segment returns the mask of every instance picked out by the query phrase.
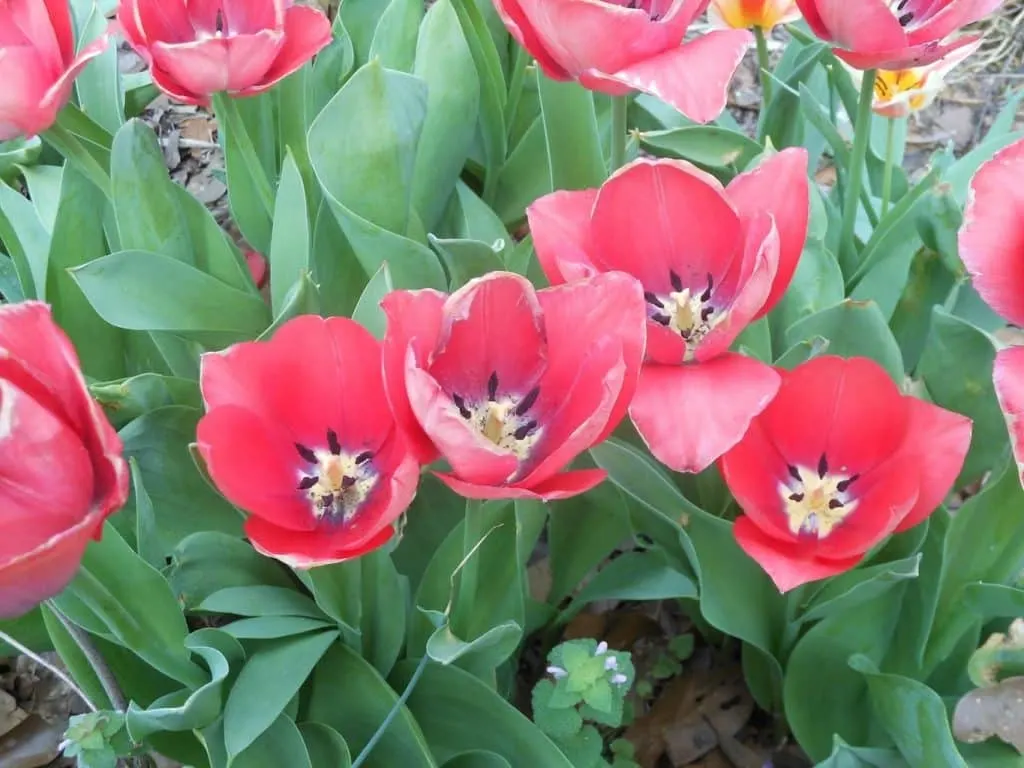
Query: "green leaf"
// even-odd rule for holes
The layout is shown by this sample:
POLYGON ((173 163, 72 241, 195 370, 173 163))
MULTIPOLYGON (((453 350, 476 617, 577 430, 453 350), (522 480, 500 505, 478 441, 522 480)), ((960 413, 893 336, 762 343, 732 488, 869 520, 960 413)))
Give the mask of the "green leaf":
POLYGON ((996 351, 990 338, 977 328, 936 306, 932 311, 931 325, 916 373, 923 381, 931 397, 937 405, 964 414, 974 421, 971 446, 957 481, 957 486, 974 481, 990 470, 1006 455, 1008 443, 1005 422, 996 397, 991 375, 996 351))
POLYGON ((827 53, 828 47, 823 43, 815 42, 809 45, 791 44, 787 49, 774 72, 774 78, 780 82, 776 84, 776 94, 760 118, 759 135, 760 140, 770 139, 772 146, 778 149, 802 145, 804 138, 804 122, 800 109, 799 86, 809 79, 821 58, 827 53))
POLYGON ((946 268, 940 255, 926 248, 920 250, 911 263, 909 278, 890 321, 890 326, 899 344, 908 370, 916 370, 931 328, 932 311, 935 305, 944 305, 954 287, 956 277, 946 268))
POLYGON ((640 136, 641 146, 656 155, 681 158, 705 167, 736 171, 744 168, 764 150, 760 145, 742 133, 711 125, 689 125, 668 130, 644 132, 640 136))
MULTIPOLYGON (((398 695, 380 676, 371 665, 346 646, 336 643, 331 647, 313 672, 306 712, 309 720, 328 725, 342 735, 352 753, 359 754, 397 703, 398 695)), ((403 705, 394 719, 364 763, 365 768, 436 768, 437 764, 416 720, 403 705)))
POLYGON ((51 236, 51 231, 32 202, 6 184, 0 183, 0 238, 13 262, 24 293, 27 297, 45 300, 48 260, 51 236))
MULTIPOLYGON (((445 208, 451 191, 458 180, 476 134, 480 103, 480 82, 470 47, 466 40, 451 0, 439 0, 430 6, 420 30, 413 73, 427 85, 428 94, 426 112, 415 162, 412 187, 412 204, 427 231, 432 231, 445 208)), ((417 0, 411 2, 422 11, 423 4, 417 0)))
MULTIPOLYGON (((407 704, 438 760, 444 762, 468 751, 484 750, 503 757, 512 768, 571 768, 572 764, 538 728, 485 684, 472 675, 453 666, 428 665, 407 704)), ((415 662, 405 661, 397 666, 390 679, 396 689, 404 689, 414 670, 415 662)), ((403 762, 382 762, 381 768, 408 764, 403 762)))
POLYGON ((447 621, 428 638, 425 648, 427 655, 436 662, 447 666, 467 657, 474 658, 479 665, 493 667, 502 660, 509 658, 517 648, 523 636, 522 627, 517 623, 510 621, 498 625, 486 631, 471 641, 467 642, 456 637, 447 621))
POLYGON ((835 747, 829 758, 819 763, 817 768, 908 768, 907 764, 895 750, 851 747, 837 736, 835 740, 835 747))
POLYGON ((916 554, 903 559, 856 569, 826 580, 808 601, 806 607, 800 616, 801 621, 808 623, 853 610, 887 592, 902 581, 918 578, 921 555, 916 554))
POLYGON ((215 613, 231 614, 241 616, 296 616, 324 620, 328 617, 312 600, 305 595, 292 589, 281 587, 256 585, 246 586, 225 587, 210 594, 198 605, 197 610, 215 613))
POLYGON ((336 730, 322 723, 314 722, 304 722, 298 726, 310 757, 311 768, 350 768, 352 760, 348 747, 344 739, 336 730))
POLYGON ((206 483, 188 454, 188 445, 195 437, 195 430, 200 413, 192 408, 181 406, 168 406, 151 411, 130 423, 119 432, 127 458, 134 458, 138 464, 144 484, 153 504, 164 551, 169 552, 184 538, 194 531, 202 530, 240 533, 242 519, 238 512, 206 483))
POLYGON ((131 330, 166 331, 216 346, 221 346, 256 337, 270 323, 268 309, 258 297, 238 290, 182 262, 167 256, 145 251, 122 251, 92 261, 70 272, 93 307, 102 318, 114 326, 131 330))
POLYGON ((350 35, 356 61, 361 65, 369 59, 371 46, 379 21, 389 5, 379 0, 348 0, 343 7, 338 9, 338 16, 343 22, 350 35))
POLYGON ((870 357, 882 366, 898 384, 902 385, 904 377, 903 362, 899 347, 890 331, 885 318, 875 303, 846 300, 841 303, 805 318, 789 328, 785 335, 785 346, 789 346, 818 337, 828 339, 828 353, 845 357, 860 356, 870 357))
POLYGON ((164 550, 157 527, 156 519, 151 498, 146 491, 138 464, 133 458, 129 460, 133 484, 133 491, 135 503, 136 521, 136 548, 140 556, 153 568, 159 570, 163 568, 165 564, 164 550))
POLYGON ((368 56, 369 60, 378 60, 384 68, 411 73, 417 52, 417 34, 424 16, 424 4, 415 0, 390 0, 380 17, 374 33, 368 56))
POLYGON ((311 269, 310 252, 310 235, 307 211, 307 199, 302 177, 293 155, 289 149, 284 158, 275 207, 269 259, 271 304, 275 317, 284 309, 288 292, 301 277, 311 269))
POLYGON ((357 561, 361 567, 362 611, 360 626, 363 652, 364 657, 384 676, 389 672, 398 658, 405 640, 408 597, 408 588, 405 580, 398 572, 387 551, 380 549, 360 557, 357 561))
POLYGON ((450 277, 450 287, 452 291, 473 279, 495 271, 500 271, 504 269, 501 257, 505 244, 504 240, 489 244, 473 240, 455 239, 440 239, 430 235, 430 243, 441 257, 450 277))
POLYGON ((386 330, 387 320, 380 304, 383 299, 393 288, 390 271, 387 262, 383 262, 377 271, 366 286, 352 314, 352 318, 379 339, 383 339, 386 330))
POLYGON ((792 280, 782 299, 769 316, 772 333, 773 348, 780 349, 786 347, 787 332, 796 322, 842 302, 845 295, 843 277, 836 257, 818 240, 809 240, 803 252, 792 280))
POLYGON ((258 336, 256 340, 265 340, 271 338, 279 328, 293 318, 306 314, 321 314, 321 295, 309 272, 302 271, 297 280, 288 290, 282 300, 282 307, 269 327, 258 336))
POLYGON ((456 755, 444 763, 443 768, 511 768, 511 764, 507 760, 496 753, 484 750, 473 750, 456 755))
POLYGON ((153 373, 143 373, 135 376, 109 381, 101 381, 90 384, 90 394, 103 406, 114 427, 120 428, 137 418, 164 406, 180 405, 198 409, 202 406, 202 400, 196 381, 153 373))
POLYGON ((57 652, 63 665, 71 675, 76 684, 83 690, 93 704, 102 709, 114 707, 92 665, 75 639, 56 615, 52 607, 46 603, 42 603, 39 608, 45 628, 48 633, 52 649, 57 652))
MULTIPOLYGON (((285 765, 289 768, 312 768, 311 760, 301 733, 293 721, 287 715, 281 714, 243 753, 228 757, 230 768, 281 768, 285 765)), ((224 731, 225 743, 229 737, 225 719, 224 731)))
MULTIPOLYGON (((352 39, 344 21, 344 13, 339 13, 332 24, 333 36, 331 43, 318 54, 314 60, 312 71, 308 77, 307 108, 306 118, 308 123, 318 114, 345 82, 355 66, 355 52, 352 39)), ((350 0, 346 7, 358 6, 362 0, 350 0)))
POLYGON ((866 677, 871 701, 877 717, 912 768, 930 768, 941 765, 951 768, 967 768, 967 764, 958 752, 952 736, 943 702, 936 693, 918 681, 897 675, 880 673, 872 659, 857 654, 850 661, 850 665, 866 677))
POLYGON ((174 549, 168 579, 177 598, 186 609, 192 610, 211 594, 229 587, 272 587, 291 589, 292 582, 286 569, 276 561, 259 555, 248 543, 235 536, 215 531, 199 531, 184 538, 174 549))
POLYGON ((228 679, 233 667, 240 667, 246 657, 240 644, 220 630, 212 629, 201 629, 188 636, 185 641, 187 648, 202 659, 209 673, 209 681, 193 691, 186 689, 163 697, 144 709, 132 701, 126 714, 126 725, 133 742, 141 742, 152 734, 167 731, 191 731, 207 727, 220 717, 227 691, 228 679))
POLYGON ((224 708, 225 743, 230 761, 248 747, 273 724, 302 685, 338 635, 334 630, 269 643, 250 655, 231 690, 224 708))
POLYGON ((538 70, 537 74, 548 153, 551 185, 555 189, 573 190, 600 187, 607 174, 595 113, 593 94, 575 82, 559 82, 547 78, 538 70))
POLYGON ((251 618, 240 619, 223 626, 221 630, 235 638, 242 640, 254 640, 277 639, 319 630, 333 628, 333 623, 324 618, 320 619, 303 616, 277 615, 264 615, 251 618))

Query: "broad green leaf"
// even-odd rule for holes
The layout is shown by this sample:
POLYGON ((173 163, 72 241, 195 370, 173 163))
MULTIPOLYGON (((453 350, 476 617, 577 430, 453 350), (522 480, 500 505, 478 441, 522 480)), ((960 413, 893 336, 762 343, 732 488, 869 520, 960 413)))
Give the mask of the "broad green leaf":
POLYGON ((49 637, 51 647, 59 656, 62 664, 72 677, 75 682, 96 706, 102 708, 110 708, 114 707, 95 670, 79 644, 56 615, 52 606, 44 602, 39 607, 41 617, 49 637))
POLYGON ((473 750, 456 755, 444 763, 443 768, 511 768, 511 764, 507 760, 496 753, 484 750, 473 750))
POLYGON ((954 287, 956 278, 946 267, 938 254, 928 249, 921 249, 911 263, 908 280, 890 321, 890 326, 899 344, 908 370, 916 370, 931 328, 933 307, 944 304, 954 287))
POLYGON ((889 749, 865 748, 852 747, 836 736, 834 750, 828 759, 818 763, 817 768, 908 768, 907 764, 897 751, 889 749))
POLYGON ((326 614, 307 596, 297 591, 285 587, 255 585, 226 587, 209 594, 197 607, 198 611, 258 617, 263 616, 286 616, 307 617, 322 621, 326 619, 326 614))
POLYGON ((269 256, 271 306, 275 317, 283 311, 288 292, 304 273, 311 270, 309 222, 307 212, 307 199, 302 177, 292 152, 288 151, 285 157, 278 188, 269 256))
POLYGON ((424 16, 424 4, 415 0, 390 0, 382 13, 375 29, 368 56, 369 60, 377 59, 384 68, 411 73, 417 52, 417 34, 424 16))
POLYGON ((198 531, 181 540, 174 549, 168 579, 175 594, 183 606, 191 611, 211 594, 229 587, 269 587, 292 589, 292 581, 287 570, 278 562, 258 554, 249 544, 238 537, 215 531, 198 531))
MULTIPOLYGON (((330 726, 344 738, 352 754, 357 756, 398 702, 398 695, 370 664, 343 644, 335 644, 328 651, 313 672, 305 714, 309 720, 330 726)), ((365 768, 436 768, 437 764, 417 721, 403 705, 394 719, 364 763, 365 768)))
POLYGON ((334 630, 269 642, 250 655, 231 690, 224 708, 225 743, 230 761, 245 750, 274 723, 311 673, 338 635, 334 630))
MULTIPOLYGON (((112 135, 116 133, 123 121, 124 109, 124 98, 119 77, 118 54, 116 46, 109 46, 101 55, 93 59, 75 79, 74 87, 77 94, 79 106, 99 124, 112 135)), ((98 3, 93 3, 87 16, 81 18, 76 38, 79 52, 87 45, 107 32, 108 24, 105 12, 98 3)))
POLYGON ((386 260, 367 284, 352 313, 352 318, 379 339, 383 339, 386 329, 386 318, 380 304, 383 299, 393 288, 390 272, 386 260))
POLYGON ((203 405, 196 381, 153 373, 143 373, 131 377, 110 381, 100 381, 89 385, 90 393, 106 410, 108 416, 115 427, 120 428, 135 419, 164 406, 181 405, 196 409, 203 405))
POLYGON ((365 64, 370 57, 370 51, 375 32, 382 16, 388 7, 387 3, 380 0, 346 0, 344 7, 339 8, 338 16, 351 36, 351 43, 354 49, 354 56, 359 65, 365 64))
POLYGON ((767 109, 760 115, 759 136, 762 140, 770 139, 773 146, 779 149, 800 145, 804 142, 805 125, 800 109, 799 86, 811 76, 820 59, 829 49, 824 43, 816 42, 809 45, 791 44, 775 69, 774 76, 781 83, 776 83, 776 94, 767 109))
POLYGON ((705 167, 737 171, 746 167, 764 148, 744 134, 713 125, 689 125, 674 129, 641 133, 640 137, 641 147, 657 155, 681 158, 705 167))
POLYGON ((974 326, 949 314, 940 305, 933 308, 931 325, 916 372, 923 382, 936 405, 967 415, 973 421, 971 446, 957 481, 958 486, 973 481, 996 465, 1006 454, 1008 443, 1005 421, 996 398, 991 376, 996 351, 990 338, 974 326))
POLYGON ((422 476, 416 496, 408 513, 406 526, 401 539, 392 556, 399 572, 408 578, 415 594, 432 558, 454 528, 462 522, 464 517, 464 504, 458 496, 432 474, 428 473, 422 476))
POLYGON ((508 659, 515 651, 523 637, 523 629, 519 624, 509 621, 493 627, 469 642, 460 639, 453 633, 449 624, 445 623, 436 630, 427 641, 425 648, 427 655, 433 660, 445 666, 460 660, 472 659, 474 655, 482 666, 494 667, 493 659, 508 659))
POLYGON ((156 520, 165 552, 169 552, 184 538, 194 531, 218 531, 240 534, 242 518, 235 508, 208 486, 188 454, 188 444, 195 439, 195 429, 200 413, 191 407, 169 406, 156 409, 135 420, 119 431, 124 446, 125 456, 136 460, 156 514, 156 520))
POLYGON ((0 183, 0 239, 14 264, 25 297, 45 300, 48 261, 51 233, 31 202, 8 185, 0 183))
POLYGON ((97 313, 111 325, 129 330, 166 331, 216 345, 254 338, 270 323, 268 309, 257 296, 240 291, 182 262, 167 256, 145 251, 122 251, 89 262, 72 270, 71 274, 97 313))
MULTIPOLYGON (((432 231, 443 212, 468 156, 476 132, 480 105, 480 84, 471 50, 467 43, 451 0, 438 0, 430 6, 420 30, 413 73, 427 85, 428 92, 426 112, 416 156, 412 185, 412 204, 427 231, 432 231)), ((410 1, 422 11, 423 5, 419 0, 410 1)))
POLYGON ((921 554, 916 554, 903 559, 856 569, 824 581, 816 592, 812 595, 799 618, 808 623, 853 610, 885 593, 904 580, 918 578, 921 554))
POLYGON ((405 640, 408 597, 408 587, 404 577, 400 576, 387 550, 379 549, 360 557, 357 561, 361 567, 362 612, 360 625, 363 655, 382 675, 387 675, 398 659, 405 640))
POLYGON ((504 270, 501 255, 504 249, 504 240, 491 244, 473 240, 451 239, 440 239, 430 235, 430 242, 442 259, 447 269, 450 279, 450 289, 454 290, 473 279, 495 271, 504 270))
POLYGON ((945 707, 940 697, 921 682, 897 675, 880 673, 874 661, 858 654, 850 660, 851 666, 866 677, 870 697, 876 716, 912 768, 931 768, 939 765, 950 768, 969 768, 958 752, 951 733, 945 707))
POLYGON ((135 509, 136 541, 136 549, 139 555, 154 569, 159 570, 165 566, 165 552, 158 529, 152 501, 147 492, 137 462, 133 459, 129 460, 133 483, 132 488, 135 509))
MULTIPOLYGON (((306 123, 310 123, 345 82, 355 66, 355 52, 352 39, 344 22, 344 14, 339 13, 332 24, 333 36, 332 42, 316 56, 308 81, 306 123)), ((364 0, 350 0, 346 7, 357 6, 364 0)))
POLYGON ((344 739, 336 730, 322 723, 314 722, 301 723, 298 727, 309 754, 311 768, 350 768, 352 759, 348 747, 344 739))
POLYGON ((302 616, 274 615, 264 615, 255 617, 240 619, 225 625, 219 629, 231 636, 241 640, 254 640, 277 639, 319 630, 332 629, 334 625, 325 617, 321 619, 302 616))
MULTIPOLYGON (((572 764, 543 732, 493 690, 472 675, 456 667, 430 664, 425 669, 407 704, 438 760, 444 762, 468 751, 487 751, 503 757, 512 768, 571 768, 572 764)), ((406 660, 396 668, 390 679, 397 689, 403 689, 413 674, 415 663, 406 660)), ((381 763, 382 768, 406 763, 381 763)))
POLYGON ((256 340, 265 340, 271 338, 280 327, 295 317, 306 314, 321 314, 321 298, 320 293, 309 272, 303 270, 296 281, 283 296, 281 308, 271 324, 258 336, 256 340))
MULTIPOLYGON (((287 715, 282 714, 242 753, 234 756, 228 755, 230 768, 313 768, 308 750, 299 729, 287 715)), ((224 731, 224 742, 229 743, 230 736, 225 718, 224 731)))
POLYGON ((545 77, 538 68, 537 73, 549 162, 550 178, 553 189, 571 190, 600 187, 607 174, 595 113, 593 94, 575 82, 558 82, 545 77))
POLYGON ((778 351, 786 347, 787 331, 796 322, 842 302, 845 295, 842 272, 835 257, 820 241, 809 240, 802 254, 792 280, 782 299, 769 316, 772 333, 773 347, 778 351))
POLYGON ((785 345, 789 346, 818 337, 828 339, 828 353, 844 357, 861 356, 870 357, 882 366, 897 383, 902 385, 904 377, 903 363, 899 347, 888 326, 885 318, 875 303, 848 299, 833 307, 820 311, 797 322, 788 329, 785 335, 785 345))
POLYGON ((543 120, 539 116, 522 139, 512 151, 500 169, 492 204, 494 209, 506 226, 512 228, 524 219, 526 207, 538 198, 553 191, 549 166, 549 159, 543 120))

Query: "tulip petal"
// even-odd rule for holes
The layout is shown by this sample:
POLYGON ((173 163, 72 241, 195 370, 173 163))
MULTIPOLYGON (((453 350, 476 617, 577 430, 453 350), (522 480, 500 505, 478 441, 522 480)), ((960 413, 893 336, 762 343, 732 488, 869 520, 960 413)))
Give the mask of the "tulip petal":
POLYGON ((1020 183, 1024 168, 1024 141, 1019 141, 1001 150, 990 160, 983 164, 972 179, 962 226, 959 233, 959 252, 979 294, 995 311, 1016 325, 1024 325, 1024 228, 1020 224, 1024 211, 1024 190, 1020 183))
POLYGON ((264 555, 278 560, 295 569, 306 569, 346 561, 366 554, 384 545, 393 537, 395 532, 393 527, 384 527, 372 538, 357 545, 349 545, 342 534, 325 531, 298 532, 276 527, 257 517, 251 517, 246 520, 244 530, 254 549, 264 555))
POLYGON ((83 49, 61 76, 48 90, 40 103, 41 116, 45 123, 38 126, 33 132, 41 132, 52 125, 56 118, 59 111, 66 103, 70 96, 72 86, 74 81, 89 62, 103 53, 109 44, 109 39, 106 35, 102 35, 83 49))
POLYGON ((0 81, 5 84, 0 90, 0 127, 0 141, 5 141, 21 135, 29 136, 37 134, 51 124, 53 116, 39 107, 50 84, 46 74, 46 68, 36 51, 29 47, 0 47, 0 81))
POLYGON ((96 509, 75 525, 62 531, 49 539, 36 548, 0 565, 0 618, 14 618, 27 612, 43 601, 58 594, 71 581, 78 569, 86 547, 100 532, 106 513, 96 509))
MULTIPOLYGON (((559 403, 566 400, 572 388, 570 382, 583 368, 592 351, 607 339, 617 339, 608 362, 620 359, 624 368, 618 396, 607 415, 608 421, 592 444, 603 441, 623 418, 634 393, 644 352, 647 320, 642 286, 635 280, 621 273, 604 273, 592 278, 549 289, 537 294, 544 313, 547 332, 549 366, 544 379, 544 393, 559 403)), ((597 376, 605 376, 606 370, 595 370, 597 376)))
POLYGON ((491 376, 496 376, 498 393, 524 395, 536 385, 546 366, 546 340, 544 319, 535 289, 524 277, 510 273, 493 273, 471 281, 450 296, 446 302, 444 321, 430 365, 430 373, 446 390, 465 396, 486 394, 491 376))
POLYGON ((197 427, 197 444, 211 477, 224 496, 250 514, 264 518, 275 526, 292 530, 311 531, 317 526, 308 500, 298 487, 302 476, 300 458, 289 436, 255 413, 234 405, 224 405, 212 409, 201 418, 197 427))
POLYGON ((429 289, 414 291, 392 291, 383 298, 381 305, 387 319, 387 328, 383 343, 383 361, 385 390, 395 418, 410 444, 411 448, 421 463, 426 464, 438 458, 438 450, 421 426, 412 410, 406 388, 405 361, 411 345, 411 353, 419 366, 425 366, 440 334, 445 295, 429 289))
POLYGON ((857 566, 862 559, 862 555, 841 559, 822 559, 816 557, 798 544, 781 542, 767 536, 746 517, 741 517, 735 522, 734 533, 738 545, 765 570, 782 594, 798 586, 845 572, 857 566))
POLYGON ((494 0, 494 6, 512 37, 533 56, 537 63, 549 78, 560 81, 564 81, 572 78, 570 74, 548 51, 535 30, 531 22, 526 16, 519 0, 494 0))
POLYGON ((569 498, 589 491, 601 483, 608 475, 603 469, 586 469, 559 473, 536 485, 529 487, 514 485, 502 486, 480 485, 464 481, 453 475, 439 472, 433 473, 456 493, 466 498, 479 499, 513 499, 517 498, 553 501, 569 498))
POLYGON ((896 385, 879 365, 865 358, 846 359, 824 354, 785 374, 778 395, 762 415, 765 427, 782 454, 790 463, 809 468, 817 467, 821 457, 825 454, 831 471, 865 473, 895 452, 904 440, 909 419, 909 408, 896 385))
POLYGON ((261 83, 283 43, 283 35, 280 31, 265 29, 253 34, 224 37, 209 37, 171 44, 162 40, 152 43, 150 48, 154 64, 170 76, 184 90, 205 96, 224 91, 239 91, 261 83))
POLYGON ((835 55, 852 67, 863 70, 875 68, 890 70, 906 69, 928 65, 937 62, 962 47, 973 44, 980 39, 979 36, 967 35, 945 42, 925 42, 917 45, 883 49, 855 50, 834 49, 835 55))
POLYGON ((731 352, 705 363, 679 366, 646 365, 641 372, 640 383, 629 410, 632 421, 646 444, 656 458, 671 469, 682 472, 701 472, 740 441, 753 420, 769 403, 779 388, 780 376, 773 368, 758 361, 731 352))
POLYGON ((579 77, 581 84, 592 89, 614 94, 632 89, 653 95, 671 105, 687 117, 699 123, 707 123, 720 115, 726 106, 730 81, 753 38, 748 30, 713 30, 694 40, 655 56, 631 64, 616 72, 588 70, 579 77))
MULTIPOLYGON (((73 60, 75 53, 75 41, 69 4, 64 0, 43 0, 46 8, 45 13, 49 26, 56 41, 60 59, 65 65, 73 60)), ((38 41, 46 38, 41 29, 38 37, 34 35, 29 38, 38 41)), ((34 3, 28 2, 27 6, 34 6, 34 3)))
POLYGON ((1024 346, 1016 346, 1000 350, 997 354, 993 375, 995 390, 1000 407, 1006 420, 1011 445, 1022 483, 1024 483, 1024 346))
POLYGON ((526 209, 535 252, 549 282, 553 285, 585 279, 598 272, 590 257, 594 247, 591 236, 591 215, 598 192, 595 188, 576 191, 560 190, 538 199, 526 209))
POLYGON ((855 4, 842 0, 813 0, 813 2, 800 2, 801 11, 807 6, 813 5, 813 12, 804 14, 810 25, 812 17, 816 16, 824 32, 823 39, 833 41, 842 48, 854 51, 879 51, 907 46, 906 34, 886 0, 861 0, 855 4))
MULTIPOLYGON (((296 5, 289 8, 285 14, 283 43, 271 65, 258 83, 239 88, 239 95, 252 95, 265 91, 284 78, 298 70, 331 42, 332 38, 330 22, 323 13, 313 7, 296 5)), ((235 0, 238 5, 246 4, 235 0)))
POLYGON ((639 279, 646 290, 661 294, 674 290, 671 274, 675 271, 684 286, 704 290, 710 273, 717 285, 742 245, 739 218, 724 195, 724 190, 714 178, 684 161, 640 158, 619 170, 600 188, 593 209, 594 262, 601 269, 623 271, 639 279))
POLYGON ((169 44, 181 43, 194 40, 196 35, 186 2, 182 0, 127 0, 119 8, 119 20, 126 30, 130 28, 141 33, 141 42, 145 47, 157 41, 169 44), (122 17, 122 10, 126 16, 130 13, 134 18, 129 22, 122 17))
POLYGON ((972 423, 969 418, 915 398, 908 398, 910 409, 910 418, 907 429, 907 437, 899 456, 909 456, 920 477, 918 499, 913 508, 897 528, 897 532, 909 529, 926 519, 943 501, 950 492, 962 466, 970 445, 972 432, 972 423))
POLYGON ((769 312, 783 296, 794 274, 806 240, 810 209, 807 171, 808 161, 807 151, 802 148, 790 148, 776 154, 751 171, 739 175, 727 187, 727 196, 742 219, 749 219, 764 211, 771 215, 778 233, 780 247, 778 268, 768 298, 752 320, 756 320, 769 312))
POLYGON ((981 19, 998 8, 1005 0, 951 0, 921 24, 908 30, 907 37, 909 43, 916 44, 944 39, 963 27, 981 19))

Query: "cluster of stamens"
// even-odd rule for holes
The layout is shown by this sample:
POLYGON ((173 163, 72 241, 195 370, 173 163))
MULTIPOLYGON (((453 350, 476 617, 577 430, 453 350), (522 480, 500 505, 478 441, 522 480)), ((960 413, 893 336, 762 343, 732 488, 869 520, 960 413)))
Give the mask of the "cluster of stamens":
POLYGON ((487 400, 476 404, 470 403, 460 394, 452 393, 451 399, 460 416, 464 419, 478 432, 500 449, 514 454, 521 460, 526 458, 534 444, 539 440, 543 430, 535 419, 528 415, 540 393, 539 387, 535 387, 520 398, 510 395, 498 396, 499 380, 496 372, 492 372, 487 383, 487 400))
POLYGON ((827 459, 823 453, 815 470, 789 464, 788 471, 792 481, 780 483, 780 494, 783 498, 790 532, 794 534, 811 534, 823 540, 853 512, 858 502, 848 494, 849 486, 858 479, 858 474, 848 475, 830 474, 827 459))
POLYGON ((895 12, 897 14, 897 20, 902 27, 908 26, 914 19, 914 14, 911 12, 902 12, 910 0, 899 0, 895 5, 895 12))
POLYGON ((327 450, 315 450, 299 443, 294 445, 302 459, 314 466, 314 473, 302 472, 297 490, 304 491, 310 501, 313 514, 318 520, 324 518, 333 521, 348 522, 367 498, 377 482, 378 477, 371 464, 373 453, 367 450, 355 455, 344 453, 335 430, 327 429, 327 450))
POLYGON ((653 321, 670 329, 679 334, 687 342, 688 356, 699 342, 719 323, 724 319, 725 313, 717 310, 711 303, 714 285, 712 274, 707 275, 707 287, 699 294, 684 286, 681 277, 674 271, 670 271, 670 282, 673 290, 665 296, 648 291, 644 294, 650 309, 650 317, 653 321))

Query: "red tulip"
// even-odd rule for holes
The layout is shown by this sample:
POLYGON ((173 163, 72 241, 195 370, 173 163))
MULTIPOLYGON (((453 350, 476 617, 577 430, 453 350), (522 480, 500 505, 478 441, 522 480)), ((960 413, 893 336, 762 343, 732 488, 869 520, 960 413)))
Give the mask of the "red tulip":
POLYGON ((266 258, 261 254, 254 250, 248 250, 243 253, 251 277, 257 288, 261 289, 266 285, 269 274, 268 264, 266 258))
POLYGON ((591 489, 606 477, 603 470, 562 471, 578 454, 604 439, 622 418, 634 389, 643 352, 645 314, 641 286, 626 275, 611 274, 537 292, 525 278, 509 273, 493 273, 473 281, 449 296, 430 290, 392 292, 381 302, 389 322, 384 342, 385 382, 390 403, 424 464, 442 455, 451 466, 451 472, 437 475, 455 491, 468 498, 565 498, 591 489))
POLYGON ((148 64, 155 84, 171 98, 185 103, 206 105, 213 93, 227 92, 236 97, 250 96, 264 91, 301 67, 331 41, 330 23, 322 12, 309 6, 292 4, 292 0, 120 0, 117 18, 126 40, 148 64))
MULTIPOLYGON (((959 253, 972 278, 974 286, 983 299, 998 313, 1014 325, 1024 325, 1024 228, 1020 225, 1024 212, 1024 196, 1020 189, 1019 179, 1024 172, 1024 139, 1008 146, 982 165, 972 179, 962 227, 959 233, 959 253)), ((996 393, 1008 424, 1011 444, 1024 482, 1024 423, 1021 418, 1024 413, 1024 347, 1012 347, 998 352, 994 372, 996 393)))
POLYGON ((759 28, 765 31, 769 31, 778 25, 789 23, 800 19, 800 13, 796 6, 796 0, 711 0, 708 9, 708 18, 713 26, 721 28, 759 28))
POLYGON ((722 458, 720 465, 725 480, 744 513, 734 525, 738 544, 766 570, 781 591, 852 569, 868 551, 892 533, 908 529, 923 521, 944 500, 957 476, 971 441, 971 421, 965 417, 903 394, 880 366, 868 359, 821 356, 783 374, 777 398, 753 421, 745 438, 722 458))
POLYGON ((301 569, 357 557, 384 544, 393 536, 395 522, 413 500, 420 470, 396 427, 383 391, 380 343, 351 319, 302 316, 285 323, 269 341, 242 343, 202 357, 200 384, 207 411, 198 424, 198 445, 212 479, 225 497, 249 513, 244 529, 256 550, 301 569))
POLYGON ((861 69, 880 68, 890 70, 907 69, 932 63, 946 56, 952 51, 976 41, 979 36, 950 37, 961 28, 980 19, 1000 6, 1004 0, 860 0, 856 2, 842 2, 835 0, 797 0, 797 4, 811 30, 822 40, 836 45, 835 54, 852 66, 861 69))
POLYGON ((0 82, 4 83, 0 93, 0 142, 20 136, 33 136, 49 128, 55 121, 58 113, 68 100, 74 80, 89 61, 103 52, 109 40, 105 34, 87 46, 76 56, 71 17, 67 0, 3 0, 0 4, 0 82))
POLYGON ((125 503, 128 492, 128 473, 119 438, 89 394, 74 349, 65 334, 54 324, 47 305, 32 301, 0 307, 0 533, 0 619, 18 615, 61 591, 73 577, 89 540, 100 538, 104 520, 125 503))
POLYGON ((725 189, 713 177, 682 161, 640 159, 618 171, 599 190, 559 191, 537 200, 527 211, 537 256, 550 282, 558 283, 617 269, 637 277, 644 286, 649 320, 647 354, 629 416, 652 452, 661 462, 678 471, 703 471, 741 438, 751 419, 767 405, 778 388, 779 376, 771 367, 727 350, 745 326, 767 313, 782 296, 792 278, 805 241, 809 210, 807 156, 803 149, 788 149, 767 160, 755 170, 739 176, 725 189))
POLYGON ((636 90, 656 96, 697 122, 707 122, 717 117, 726 106, 728 83, 753 38, 747 30, 716 30, 684 43, 687 28, 705 9, 709 0, 495 0, 495 6, 512 36, 533 55, 545 74, 556 80, 577 80, 587 88, 617 96, 636 90))

